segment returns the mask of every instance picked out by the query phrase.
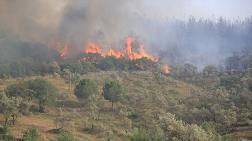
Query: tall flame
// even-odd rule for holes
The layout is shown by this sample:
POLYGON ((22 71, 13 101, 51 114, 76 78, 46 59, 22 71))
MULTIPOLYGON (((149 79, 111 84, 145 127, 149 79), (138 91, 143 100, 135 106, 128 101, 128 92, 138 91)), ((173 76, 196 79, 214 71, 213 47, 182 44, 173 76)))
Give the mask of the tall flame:
POLYGON ((115 49, 110 49, 107 51, 102 51, 102 49, 98 44, 94 43, 88 43, 85 47, 84 51, 82 52, 89 54, 101 54, 101 56, 106 57, 111 56, 117 58, 126 58, 130 60, 134 60, 143 58, 147 58, 151 60, 156 62, 159 61, 159 58, 147 53, 144 48, 144 44, 140 44, 139 46, 139 50, 138 52, 134 52, 133 50, 133 46, 134 40, 132 37, 128 37, 126 40, 126 47, 123 51, 113 50, 115 49))

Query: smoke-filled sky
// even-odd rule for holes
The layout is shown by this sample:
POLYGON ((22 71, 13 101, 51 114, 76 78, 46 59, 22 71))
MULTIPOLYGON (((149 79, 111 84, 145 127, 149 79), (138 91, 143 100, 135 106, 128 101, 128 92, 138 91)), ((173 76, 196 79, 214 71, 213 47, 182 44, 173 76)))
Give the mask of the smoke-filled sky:
POLYGON ((143 4, 145 5, 145 10, 148 12, 146 12, 154 17, 159 15, 161 17, 173 17, 181 19, 186 19, 191 16, 208 18, 221 17, 219 16, 225 17, 231 19, 245 18, 251 16, 252 14, 252 7, 251 9, 252 1, 250 0, 144 0, 143 4))
MULTIPOLYGON (((180 45, 180 37, 176 37, 175 33, 178 31, 173 27, 164 25, 168 20, 179 19, 186 22, 193 15, 196 19, 203 18, 215 21, 221 16, 229 20, 242 20, 252 15, 252 0, 0 0, 0 41, 5 38, 2 34, 17 38, 25 41, 40 42, 47 44, 51 40, 56 39, 60 41, 71 43, 78 47, 82 48, 86 41, 94 40, 100 43, 105 47, 112 47, 117 46, 127 35, 133 35, 146 42, 148 50, 163 50, 171 48, 167 41, 177 46, 180 45), (155 46, 150 47, 151 43, 155 46)), ((214 50, 213 54, 218 54, 220 40, 213 40, 210 45, 207 36, 205 44, 196 39, 190 41, 193 46, 197 45, 197 48, 204 53, 214 50), (205 50, 201 47, 205 45, 205 50)), ((196 49, 194 56, 203 56, 202 54, 198 55, 196 49)), ((215 60, 214 62, 219 62, 215 60)))
MULTIPOLYGON (((184 20, 191 16, 208 18, 211 19, 222 16, 229 19, 241 19, 252 15, 252 0, 0 0, 0 20, 1 18, 0 26, 6 30, 8 29, 23 36, 28 36, 32 34, 32 38, 38 39, 41 38, 48 38, 49 35, 54 34, 60 30, 63 28, 69 32, 79 32, 83 31, 88 32, 95 32, 92 30, 100 30, 97 28, 103 28, 110 31, 112 36, 117 36, 113 34, 113 30, 120 31, 123 32, 122 28, 126 29, 126 27, 138 28, 133 26, 137 20, 134 16, 139 16, 159 20, 170 18, 176 18, 184 20), (82 27, 78 27, 78 24, 82 24, 82 27), (110 26, 114 29, 110 30, 110 26)), ((74 33, 69 33, 69 36, 74 33)))

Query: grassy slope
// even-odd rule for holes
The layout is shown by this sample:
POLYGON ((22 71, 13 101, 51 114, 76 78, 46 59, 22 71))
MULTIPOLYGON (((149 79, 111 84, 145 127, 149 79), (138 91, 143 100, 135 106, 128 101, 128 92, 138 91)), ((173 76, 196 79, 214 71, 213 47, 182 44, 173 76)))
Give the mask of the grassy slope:
MULTIPOLYGON (((103 84, 107 81, 116 80, 120 82, 125 88, 125 95, 130 98, 129 102, 123 104, 126 111, 136 111, 141 115, 146 115, 147 111, 154 112, 156 111, 161 112, 163 106, 167 105, 167 99, 175 98, 178 99, 183 99, 194 92, 200 90, 200 88, 181 82, 172 79, 172 78, 163 76, 159 77, 150 72, 134 72, 130 73, 124 72, 101 72, 97 73, 91 73, 81 76, 84 78, 95 80, 99 86, 100 92, 101 92, 103 84)), ((139 126, 133 122, 124 114, 114 114, 113 112, 109 111, 111 103, 103 99, 100 103, 103 103, 101 107, 103 110, 99 120, 95 120, 90 117, 87 111, 82 109, 82 107, 78 107, 65 106, 63 109, 63 114, 69 120, 65 126, 65 127, 72 132, 74 135, 82 140, 93 141, 100 141, 110 138, 118 141, 127 139, 126 137, 133 126, 139 126), (84 128, 90 126, 91 123, 103 130, 102 132, 91 134, 82 130, 84 128)), ((39 129, 41 133, 41 140, 47 140, 56 136, 52 134, 47 131, 55 128, 54 120, 59 114, 59 108, 50 108, 46 114, 34 114, 27 116, 23 116, 18 119, 18 124, 11 129, 13 134, 20 137, 25 129, 32 127, 35 127, 39 129)), ((78 103, 72 91, 69 91, 68 86, 61 77, 46 76, 45 78, 54 84, 59 89, 61 94, 66 94, 66 100, 78 103)), ((8 85, 19 81, 21 80, 11 79, 9 80, 0 80, 0 90, 5 88, 8 85)), ((33 79, 36 77, 26 78, 27 79, 33 79)), ((1 122, 3 122, 3 118, 0 118, 1 122)))

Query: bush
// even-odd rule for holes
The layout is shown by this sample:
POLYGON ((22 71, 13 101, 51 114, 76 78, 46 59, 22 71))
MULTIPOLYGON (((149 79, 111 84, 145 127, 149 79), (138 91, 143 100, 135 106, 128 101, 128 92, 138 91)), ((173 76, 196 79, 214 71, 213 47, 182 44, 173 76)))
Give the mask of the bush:
POLYGON ((10 135, 5 135, 1 137, 0 138, 1 139, 5 141, 17 141, 17 140, 14 136, 10 135))
POLYGON ((18 84, 13 84, 8 86, 5 91, 6 95, 9 97, 24 97, 26 94, 27 93, 26 90, 27 89, 24 83, 16 83, 18 84))
POLYGON ((3 135, 8 133, 8 128, 5 126, 0 126, 0 135, 3 135))
POLYGON ((99 123, 95 123, 91 122, 91 123, 88 124, 90 125, 86 125, 87 127, 83 129, 83 131, 88 133, 91 134, 98 134, 105 131, 105 126, 104 125, 99 123))
POLYGON ((187 124, 185 123, 181 120, 177 120, 173 114, 167 113, 160 121, 162 129, 165 131, 166 138, 173 140, 173 139, 185 141, 218 141, 219 139, 219 135, 210 130, 207 131, 195 124, 187 124))
POLYGON ((8 141, 16 141, 16 138, 9 134, 9 132, 7 126, 1 126, 0 124, 0 140, 3 141, 1 140, 8 141))
POLYGON ((150 133, 144 130, 139 129, 135 129, 133 132, 133 134, 130 138, 130 141, 164 141, 165 139, 163 133, 164 132, 160 133, 159 131, 157 131, 154 133, 150 133))
POLYGON ((65 133, 63 134, 62 134, 59 136, 58 137, 56 141, 78 141, 78 140, 74 138, 71 134, 65 133))
POLYGON ((100 68, 102 70, 112 70, 116 68, 116 58, 112 57, 106 57, 108 58, 104 58, 100 63, 99 61, 98 68, 100 68))
POLYGON ((141 116, 139 113, 135 112, 131 112, 130 114, 129 112, 128 118, 134 120, 136 120, 142 117, 141 116))
POLYGON ((30 128, 32 129, 28 129, 28 130, 24 132, 23 137, 23 141, 38 141, 39 139, 39 133, 37 129, 35 128, 30 128))
POLYGON ((138 129, 137 129, 135 130, 134 130, 133 134, 130 138, 130 141, 152 141, 146 132, 142 131, 138 129))

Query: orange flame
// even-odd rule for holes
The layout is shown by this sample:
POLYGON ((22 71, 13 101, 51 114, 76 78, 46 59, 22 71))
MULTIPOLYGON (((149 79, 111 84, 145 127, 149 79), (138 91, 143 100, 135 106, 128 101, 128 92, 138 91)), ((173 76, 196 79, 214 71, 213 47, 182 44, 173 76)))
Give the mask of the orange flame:
POLYGON ((84 51, 82 52, 89 54, 93 54, 98 53, 96 54, 101 54, 101 56, 106 57, 111 56, 117 58, 126 58, 130 60, 134 60, 143 58, 147 58, 151 60, 156 62, 159 61, 159 58, 147 53, 146 52, 144 49, 144 44, 140 44, 139 47, 139 52, 135 52, 133 51, 133 47, 134 39, 132 37, 128 37, 126 40, 126 47, 123 51, 119 51, 111 49, 105 52, 102 52, 102 48, 101 48, 95 43, 88 43, 85 47, 84 51))
MULTIPOLYGON (((138 51, 133 50, 134 38, 130 37, 127 37, 125 41, 125 49, 121 51, 119 50, 115 50, 111 48, 109 50, 105 51, 96 43, 94 42, 90 42, 86 44, 84 50, 81 52, 88 54, 99 54, 103 57, 108 57, 123 58, 131 60, 135 60, 143 58, 146 58, 151 60, 155 62, 157 62, 159 61, 159 57, 154 56, 146 52, 144 47, 145 47, 143 43, 140 43, 138 47, 138 51)), ((60 57, 64 59, 68 57, 70 54, 73 48, 67 43, 66 44, 62 44, 58 42, 52 41, 48 46, 49 48, 53 48, 57 50, 59 53, 60 57), (63 48, 61 47, 64 46, 63 48)), ((169 74, 171 69, 169 65, 165 64, 167 65, 163 65, 162 70, 163 73, 165 74, 169 74)), ((88 61, 89 61, 89 58, 86 58, 84 57, 80 59, 81 62, 88 61)))
POLYGON ((48 47, 54 49, 58 52, 60 57, 63 58, 65 58, 69 56, 70 52, 70 48, 69 44, 65 43, 64 44, 56 41, 56 39, 52 39, 48 44, 48 47))
POLYGON ((70 51, 70 47, 68 45, 64 45, 66 46, 60 50, 59 51, 60 57, 63 58, 67 57, 68 56, 70 51))
POLYGON ((169 65, 165 64, 164 66, 163 64, 162 72, 165 74, 169 74, 171 69, 169 65))
POLYGON ((120 51, 112 50, 114 49, 110 49, 103 55, 101 55, 105 57, 109 56, 112 57, 110 56, 117 58, 122 58, 123 56, 123 55, 120 51))
POLYGON ((95 54, 98 53, 96 54, 101 54, 102 49, 96 44, 91 42, 89 42, 86 47, 84 51, 82 52, 89 54, 95 54))

